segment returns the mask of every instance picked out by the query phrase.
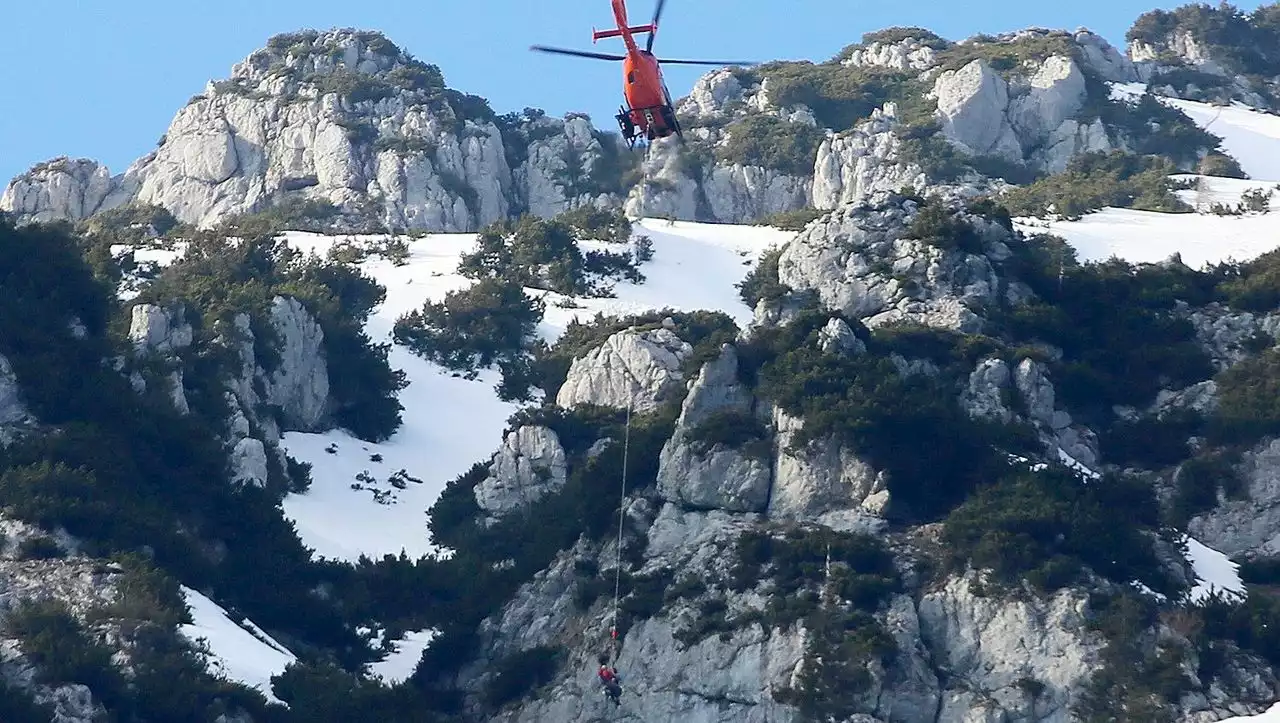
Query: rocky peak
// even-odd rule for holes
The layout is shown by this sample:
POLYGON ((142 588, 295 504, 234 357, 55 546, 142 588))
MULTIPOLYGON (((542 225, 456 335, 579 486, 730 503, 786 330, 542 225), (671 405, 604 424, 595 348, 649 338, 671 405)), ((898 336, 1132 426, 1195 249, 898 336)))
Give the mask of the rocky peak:
POLYGON ((353 73, 368 75, 396 73, 407 76, 416 74, 423 84, 418 90, 426 93, 434 83, 438 89, 443 86, 443 78, 429 66, 415 60, 380 33, 345 29, 336 29, 322 32, 313 30, 277 35, 269 39, 266 47, 255 51, 233 67, 228 82, 258 87, 267 92, 272 80, 281 78, 315 82, 326 76, 353 73))
POLYGON ((117 184, 106 167, 93 160, 60 157, 37 165, 12 180, 0 196, 0 209, 15 214, 21 220, 39 222, 62 220, 78 221, 118 203, 117 184))
POLYGON ((913 222, 920 212, 917 201, 896 194, 878 193, 865 205, 843 207, 808 226, 783 250, 778 263, 779 280, 796 292, 815 292, 823 306, 873 327, 897 321, 913 321, 935 327, 968 332, 980 329, 983 321, 971 308, 997 297, 1000 287, 991 258, 1001 258, 1009 253, 1001 238, 1008 238, 1008 232, 997 224, 978 217, 965 217, 985 250, 951 248, 935 239, 912 238, 923 234, 923 228, 913 228, 913 222))

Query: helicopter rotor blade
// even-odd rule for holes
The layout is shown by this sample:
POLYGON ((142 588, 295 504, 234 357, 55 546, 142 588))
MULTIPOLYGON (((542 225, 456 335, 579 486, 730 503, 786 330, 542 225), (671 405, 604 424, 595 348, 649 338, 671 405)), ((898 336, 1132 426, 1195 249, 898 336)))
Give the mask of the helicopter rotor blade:
POLYGON ((705 65, 722 66, 752 66, 760 64, 755 61, 728 61, 706 60, 686 60, 658 59, 659 64, 705 65))
POLYGON ((625 60, 626 56, 622 55, 595 53, 584 51, 535 45, 530 47, 530 50, 547 53, 606 60, 618 61, 625 60))
POLYGON ((659 23, 660 18, 664 8, 665 0, 657 0, 654 14, 651 25, 652 29, 648 36, 646 44, 646 50, 651 53, 659 23))

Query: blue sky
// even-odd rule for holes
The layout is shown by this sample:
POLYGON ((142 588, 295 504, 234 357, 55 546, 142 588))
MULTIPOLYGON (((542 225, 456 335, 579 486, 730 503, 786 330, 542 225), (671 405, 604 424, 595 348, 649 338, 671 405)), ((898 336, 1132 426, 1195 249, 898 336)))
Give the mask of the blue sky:
MULTIPOLYGON (((209 80, 227 77, 232 66, 275 34, 306 28, 354 27, 379 31, 420 59, 440 66, 450 86, 486 97, 499 113, 535 105, 556 116, 573 110, 590 113, 597 126, 611 129, 620 94, 619 64, 530 53, 527 46, 537 43, 606 51, 616 50, 621 41, 605 40, 592 48, 590 30, 611 24, 608 0, 533 2, 510 0, 221 0, 215 3, 162 0, 43 0, 9 3, 5 11, 6 39, 0 46, 0 90, 7 106, 0 115, 0 184, 41 160, 60 155, 97 158, 117 173, 156 144, 177 110, 209 80)), ((1078 0, 1074 2, 971 0, 963 3, 879 2, 856 0, 669 0, 655 50, 665 57, 725 59, 827 59, 866 32, 894 25, 918 25, 951 39, 1036 26, 1069 29, 1085 26, 1121 46, 1125 31, 1142 11, 1181 3, 1154 5, 1138 0, 1078 0)), ((665 72, 673 96, 683 96, 706 68, 670 66, 665 72)), ((643 22, 652 12, 653 0, 630 0, 631 22, 643 22)))

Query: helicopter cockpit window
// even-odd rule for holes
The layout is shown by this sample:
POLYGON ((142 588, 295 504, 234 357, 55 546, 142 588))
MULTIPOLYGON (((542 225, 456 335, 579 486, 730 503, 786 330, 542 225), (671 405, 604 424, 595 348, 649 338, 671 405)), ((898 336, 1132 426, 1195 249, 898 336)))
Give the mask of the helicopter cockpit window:
POLYGON ((630 71, 627 76, 628 83, 635 83, 635 71, 630 71))

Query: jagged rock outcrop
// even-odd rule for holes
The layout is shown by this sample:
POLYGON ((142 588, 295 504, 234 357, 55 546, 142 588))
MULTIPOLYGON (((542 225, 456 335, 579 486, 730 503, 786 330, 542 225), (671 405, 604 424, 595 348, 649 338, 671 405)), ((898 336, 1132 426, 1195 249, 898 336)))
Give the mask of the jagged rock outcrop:
POLYGON ((792 449, 796 435, 803 428, 803 422, 778 409, 774 411, 773 425, 777 432, 774 454, 774 485, 769 501, 768 514, 771 519, 813 519, 827 513, 839 513, 835 517, 854 520, 857 526, 875 527, 882 523, 875 519, 888 507, 889 494, 885 477, 851 451, 831 440, 822 440, 798 449, 792 449))
POLYGON ((622 408, 631 407, 634 413, 646 413, 675 398, 684 385, 683 362, 693 352, 693 347, 667 328, 645 331, 622 331, 611 336, 600 346, 572 362, 565 381, 557 395, 556 402, 560 407, 570 408, 583 404, 592 404, 622 408))
POLYGON ((1096 434, 1085 426, 1074 424, 1070 414, 1057 406, 1055 390, 1042 363, 1029 359, 1022 359, 1014 372, 1014 383, 1024 402, 1028 416, 1038 429, 1048 445, 1057 447, 1057 456, 1060 460, 1066 454, 1068 464, 1077 463, 1094 472, 1098 469, 1098 444, 1096 434))
POLYGON ((1008 422, 1019 420, 1029 422, 1038 432, 1050 458, 1077 468, 1083 467, 1087 474, 1096 474, 1099 468, 1098 436, 1088 427, 1074 423, 1070 414, 1058 407, 1054 387, 1043 364, 1028 358, 1022 359, 1012 370, 1004 359, 988 358, 978 363, 960 396, 960 404, 971 417, 1008 422), (1018 409, 1013 407, 1016 399, 1018 409))
POLYGON ((936 60, 938 42, 922 38, 906 38, 897 42, 872 42, 864 46, 853 48, 841 62, 844 66, 885 68, 904 71, 909 70, 923 71, 932 67, 936 60))
POLYGON ((941 249, 908 237, 908 226, 917 212, 917 203, 893 194, 878 194, 864 206, 846 206, 811 224, 783 249, 779 262, 779 281, 798 292, 815 291, 823 305, 873 327, 897 321, 909 320, 936 327, 974 333, 982 328, 983 320, 968 306, 994 299, 1001 288, 990 258, 1004 258, 1009 253, 1002 240, 1008 238, 1008 232, 997 224, 978 218, 969 218, 988 246, 987 255, 976 255, 953 249, 941 249))
POLYGON ((891 103, 873 111, 871 117, 849 132, 826 138, 819 147, 815 164, 811 204, 818 209, 834 209, 844 204, 859 203, 878 192, 895 192, 907 187, 922 189, 928 185, 928 178, 917 163, 902 161, 902 141, 894 131, 897 121, 897 105, 891 103))
POLYGON ((935 721, 1020 720, 1061 723, 1074 719, 1069 710, 1099 662, 1101 641, 1086 633, 1087 596, 1079 591, 1062 590, 1045 600, 1011 600, 978 595, 973 574, 949 578, 941 588, 924 594, 917 606, 921 638, 932 654, 930 663, 947 673, 935 721), (1031 695, 1029 681, 1039 682, 1038 695, 1031 695))
POLYGON ((717 359, 705 365, 690 387, 673 435, 661 452, 658 473, 658 491, 662 498, 688 509, 717 509, 738 512, 762 512, 768 504, 772 477, 768 456, 768 439, 758 438, 736 448, 722 443, 709 444, 695 441, 701 426, 720 415, 728 415, 731 421, 720 423, 740 426, 760 422, 752 394, 739 380, 737 351, 727 344, 717 359))
POLYGON ((937 113, 946 137, 969 154, 993 156, 1013 162, 1025 162, 1046 172, 1058 172, 1065 169, 1070 159, 1081 153, 1110 150, 1114 146, 1100 118, 1084 124, 1077 120, 1088 99, 1086 78, 1078 63, 1071 57, 1056 55, 1048 58, 1026 79, 1006 80, 984 59, 973 60, 959 69, 943 72, 937 77, 931 94, 937 99, 937 113))
POLYGON ((185 317, 185 307, 179 305, 171 309, 166 309, 153 304, 137 304, 132 307, 129 337, 137 350, 154 352, 161 354, 171 354, 190 346, 194 338, 194 330, 185 317))
POLYGON ((1220 493, 1216 508, 1192 518, 1187 527, 1188 532, 1203 544, 1234 559, 1238 559, 1260 555, 1280 555, 1280 439, 1267 439, 1242 454, 1236 469, 1242 483, 1243 494, 1229 498, 1220 493))
POLYGON ((127 198, 107 168, 92 160, 60 157, 37 165, 11 181, 0 196, 0 211, 10 212, 24 220, 39 222, 62 220, 77 221, 120 204, 127 198))
POLYGON ((437 69, 410 58, 378 33, 337 30, 319 33, 310 31, 278 36, 234 66, 228 79, 212 82, 175 115, 157 148, 116 176, 95 161, 59 159, 41 164, 14 180, 0 199, 0 210, 12 211, 22 220, 82 219, 93 213, 132 202, 162 205, 183 222, 209 227, 236 214, 257 211, 290 199, 313 199, 333 203, 349 215, 395 228, 469 232, 524 208, 548 217, 582 201, 619 205, 621 195, 590 191, 590 178, 604 158, 618 155, 617 149, 606 149, 586 120, 527 118, 504 130, 480 99, 447 89, 437 69))
POLYGON ((264 403, 280 408, 280 422, 288 431, 314 431, 325 418, 329 399, 330 383, 324 347, 324 333, 316 320, 299 300, 290 297, 275 296, 270 311, 270 321, 278 338, 279 361, 272 373, 263 380, 265 390, 264 403))
POLYGON ((1192 308, 1184 302, 1178 302, 1176 314, 1190 321, 1194 327, 1197 340, 1208 354, 1215 367, 1220 371, 1230 367, 1256 352, 1258 348, 1267 348, 1280 343, 1280 314, 1271 313, 1263 314, 1235 311, 1219 303, 1212 303, 1202 307, 1192 308))
POLYGON ((525 425, 507 433, 501 446, 491 463, 489 476, 474 487, 474 495, 478 506, 494 519, 530 505, 563 487, 567 478, 566 454, 555 432, 546 427, 525 425))

